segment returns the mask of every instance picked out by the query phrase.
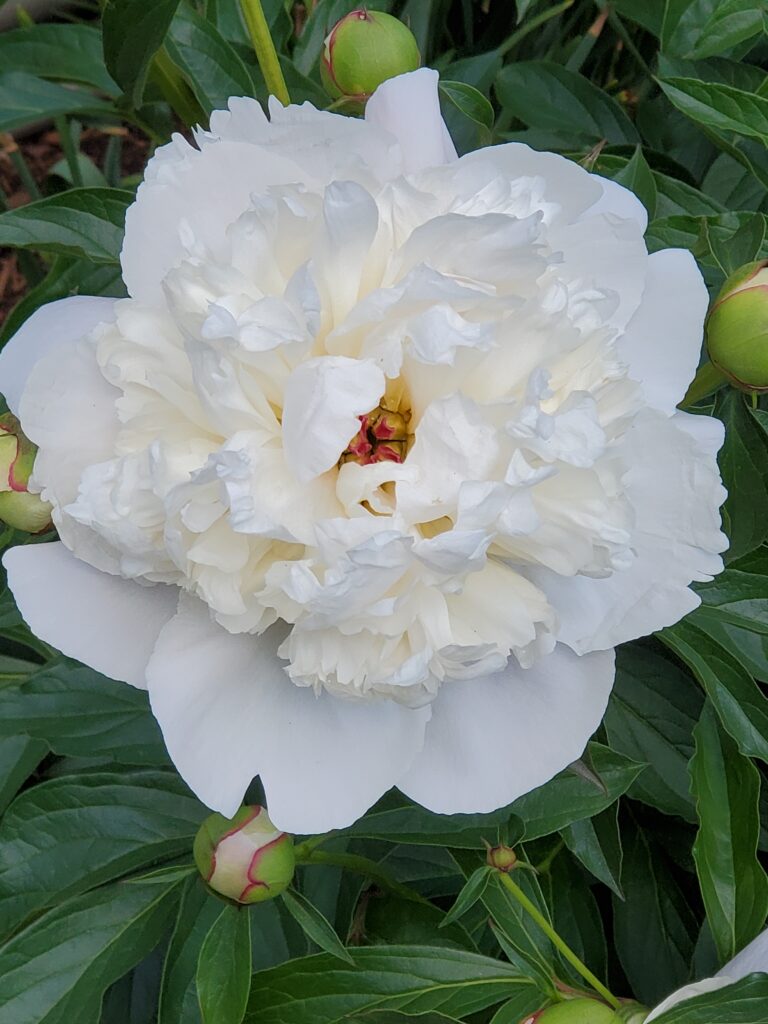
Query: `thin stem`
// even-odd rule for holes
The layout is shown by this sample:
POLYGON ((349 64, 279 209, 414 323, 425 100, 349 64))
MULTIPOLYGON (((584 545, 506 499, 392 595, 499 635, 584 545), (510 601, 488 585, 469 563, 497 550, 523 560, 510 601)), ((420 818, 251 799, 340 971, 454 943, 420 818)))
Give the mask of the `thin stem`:
POLYGON ((499 872, 500 880, 504 886, 542 930, 565 958, 595 991, 599 993, 606 1002, 616 1010, 621 1006, 620 1002, 599 980, 569 947, 533 903, 507 873, 499 872))
POLYGON ((63 152, 70 171, 72 182, 75 187, 82 187, 84 183, 77 150, 73 141, 70 124, 63 115, 55 119, 54 123, 59 136, 63 152))
POLYGON ((359 855, 344 853, 336 853, 316 850, 305 853, 302 849, 303 843, 297 850, 297 862, 305 864, 322 864, 339 867, 357 874, 365 876, 382 887, 412 902, 424 903, 428 902, 418 893, 392 878, 374 861, 359 855))
POLYGON ((566 11, 572 6, 575 0, 562 0, 562 2, 542 12, 525 23, 521 28, 514 32, 498 47, 496 52, 502 56, 511 50, 514 46, 542 24, 566 11))
POLYGON ((290 105, 290 98, 278 57, 264 13, 261 0, 240 0, 240 5, 260 68, 269 94, 274 96, 285 106, 290 105))
POLYGON ((8 141, 4 148, 12 163, 18 175, 22 185, 29 195, 32 201, 42 198, 42 194, 15 140, 12 136, 4 136, 8 141))

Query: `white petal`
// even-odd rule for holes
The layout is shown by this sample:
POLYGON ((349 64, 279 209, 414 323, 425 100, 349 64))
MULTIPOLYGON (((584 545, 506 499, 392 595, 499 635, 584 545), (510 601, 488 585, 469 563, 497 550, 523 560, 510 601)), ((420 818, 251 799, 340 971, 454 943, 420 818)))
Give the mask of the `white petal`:
POLYGON ((715 458, 723 439, 723 426, 716 418, 677 413, 668 419, 649 411, 638 416, 626 440, 626 459, 630 468, 625 479, 626 493, 637 515, 632 544, 636 557, 630 567, 605 578, 563 577, 546 570, 531 571, 530 578, 543 589, 559 614, 560 628, 558 639, 580 652, 605 649, 671 625, 698 606, 700 600, 688 585, 693 581, 708 581, 722 569, 720 554, 727 546, 727 538, 721 533, 719 508, 725 497, 715 458))
POLYGON ((405 173, 412 173, 428 167, 437 166, 456 159, 457 154, 440 112, 438 89, 439 75, 433 69, 424 68, 386 80, 366 102, 365 121, 393 134, 399 140, 405 173))
POLYGON ((640 306, 628 324, 618 346, 619 355, 629 364, 630 377, 642 383, 646 403, 671 415, 684 395, 696 371, 700 359, 704 322, 709 300, 707 289, 693 255, 686 249, 665 249, 649 256, 645 289, 640 306))
POLYGON ((10 409, 18 415, 21 396, 34 365, 53 349, 70 344, 85 336, 100 323, 114 320, 114 299, 102 297, 73 296, 44 305, 36 310, 5 345, 0 353, 0 391, 5 397, 10 409))
POLYGON ((768 928, 759 935, 719 971, 717 977, 723 977, 731 981, 737 981, 753 972, 763 972, 768 973, 768 928))
POLYGON ((614 181, 598 175, 592 175, 602 187, 603 193, 594 205, 586 212, 585 217, 589 217, 604 213, 610 213, 616 216, 637 221, 643 234, 647 228, 648 218, 646 208, 633 192, 614 181))
POLYGON ((321 832, 351 824, 407 769, 421 745, 428 709, 411 710, 387 701, 368 702, 338 699, 325 693, 317 697, 311 689, 297 687, 289 679, 276 651, 281 635, 275 628, 263 636, 231 635, 212 622, 204 604, 188 598, 160 636, 147 673, 151 701, 171 755, 183 778, 207 805, 229 816, 234 814, 252 777, 259 773, 267 794, 270 817, 278 828, 295 833, 321 832))
POLYGON ((527 670, 511 665, 497 674, 465 681, 445 681, 432 707, 433 714, 426 733, 424 749, 397 786, 413 799, 437 813, 480 813, 497 809, 546 782, 581 755, 590 736, 600 723, 614 679, 613 651, 579 658, 558 644, 554 652, 527 670))
POLYGON ((160 631, 176 612, 178 588, 164 585, 144 586, 94 569, 78 559, 60 542, 13 547, 3 557, 9 584, 21 613, 35 635, 70 657, 76 658, 105 675, 141 688, 145 687, 145 668, 160 631))
POLYGON ((677 990, 655 1007, 645 1019, 644 1024, 648 1024, 676 1005, 689 999, 712 992, 731 984, 734 979, 722 977, 713 977, 689 984, 677 990))
POLYGON ((290 375, 285 388, 282 427, 287 462, 298 479, 307 481, 331 469, 360 428, 359 417, 375 409, 385 390, 386 382, 382 370, 371 362, 339 356, 315 358, 302 364, 290 375))

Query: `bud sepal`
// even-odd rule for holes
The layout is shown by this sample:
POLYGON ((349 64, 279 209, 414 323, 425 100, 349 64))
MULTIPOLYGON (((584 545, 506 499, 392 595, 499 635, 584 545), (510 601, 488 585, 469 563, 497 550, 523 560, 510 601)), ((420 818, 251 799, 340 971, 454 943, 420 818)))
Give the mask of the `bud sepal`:
POLYGON ((28 490, 28 485, 38 448, 23 434, 18 420, 11 412, 0 415, 0 520, 13 528, 32 533, 41 533, 51 525, 51 506, 38 495, 28 490))

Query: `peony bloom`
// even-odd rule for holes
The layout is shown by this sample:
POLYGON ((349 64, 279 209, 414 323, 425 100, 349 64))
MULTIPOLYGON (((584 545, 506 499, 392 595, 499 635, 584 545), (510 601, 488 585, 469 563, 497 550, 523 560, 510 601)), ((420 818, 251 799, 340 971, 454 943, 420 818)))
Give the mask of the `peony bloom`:
POLYGON ((488 812, 537 787, 579 756, 602 716, 614 677, 613 646, 675 622, 699 603, 689 586, 720 571, 722 490, 715 457, 724 433, 718 420, 674 411, 697 365, 708 295, 690 252, 646 252, 644 209, 631 193, 558 156, 506 144, 458 158, 439 114, 436 72, 424 69, 385 82, 368 103, 365 121, 273 102, 269 121, 255 100, 235 97, 190 147, 181 137, 156 152, 128 216, 121 262, 130 299, 74 297, 42 307, 1 354, 0 380, 38 454, 32 482, 52 505, 60 542, 12 549, 5 557, 11 587, 30 627, 46 641, 113 678, 146 688, 178 771, 207 806, 231 817, 254 774, 260 774, 277 828, 303 833, 348 825, 392 785, 436 812, 488 812))

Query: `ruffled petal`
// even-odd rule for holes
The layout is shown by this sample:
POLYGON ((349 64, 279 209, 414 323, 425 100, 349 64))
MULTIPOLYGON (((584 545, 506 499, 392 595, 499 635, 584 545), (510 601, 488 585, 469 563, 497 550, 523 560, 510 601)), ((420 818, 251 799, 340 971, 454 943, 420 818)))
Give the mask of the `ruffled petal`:
POLYGON ((699 605, 700 599, 688 586, 693 581, 708 581, 722 569, 721 552, 727 548, 727 539, 721 530, 719 508, 726 496, 719 477, 716 455, 723 441, 723 424, 710 417, 677 413, 669 419, 650 411, 638 416, 624 444, 629 469, 625 478, 626 493, 637 514, 632 544, 636 557, 629 567, 597 580, 585 576, 563 577, 547 570, 530 571, 529 576, 545 593, 560 617, 559 639, 580 653, 601 650, 656 631, 676 622, 699 605))
POLYGON ((438 813, 485 813, 505 805, 544 783, 580 756, 603 715, 614 679, 613 651, 578 657, 559 644, 555 651, 527 670, 510 663, 501 673, 465 681, 445 681, 433 705, 433 715, 426 732, 424 747, 409 771, 401 779, 397 786, 415 801, 438 813))
POLYGON ((627 326, 618 348, 620 356, 628 363, 630 376, 642 384, 646 404, 671 414, 684 395, 700 361, 704 322, 709 300, 707 288, 693 256, 687 249, 664 249, 649 256, 646 283, 641 304, 627 326))
POLYGON ((21 613, 35 635, 67 655, 79 660, 105 675, 140 688, 145 688, 145 668, 161 629, 174 615, 178 600, 178 588, 163 585, 144 586, 94 569, 77 558, 60 542, 13 547, 3 557, 9 584, 21 613))
POLYGON ((205 605, 188 598, 181 603, 178 615, 163 629, 147 671, 150 698, 170 754, 185 781, 207 805, 229 816, 234 814, 253 776, 260 774, 267 796, 270 816, 278 828, 295 833, 322 832, 351 824, 406 771, 421 747, 429 709, 408 709, 391 702, 343 700, 292 684, 276 651, 283 634, 276 627, 259 637, 229 634, 213 622, 205 605))
POLYGON ((33 367, 52 350, 68 346, 84 337, 100 323, 114 320, 114 299, 102 297, 73 296, 43 305, 37 309, 5 345, 0 353, 0 388, 11 410, 18 415, 21 397, 33 367))
POLYGON ((407 174, 455 160, 457 153, 441 115, 438 91, 439 74, 431 69, 424 68, 386 80, 366 102, 365 121, 390 133, 399 141, 403 159, 403 169, 407 174))

